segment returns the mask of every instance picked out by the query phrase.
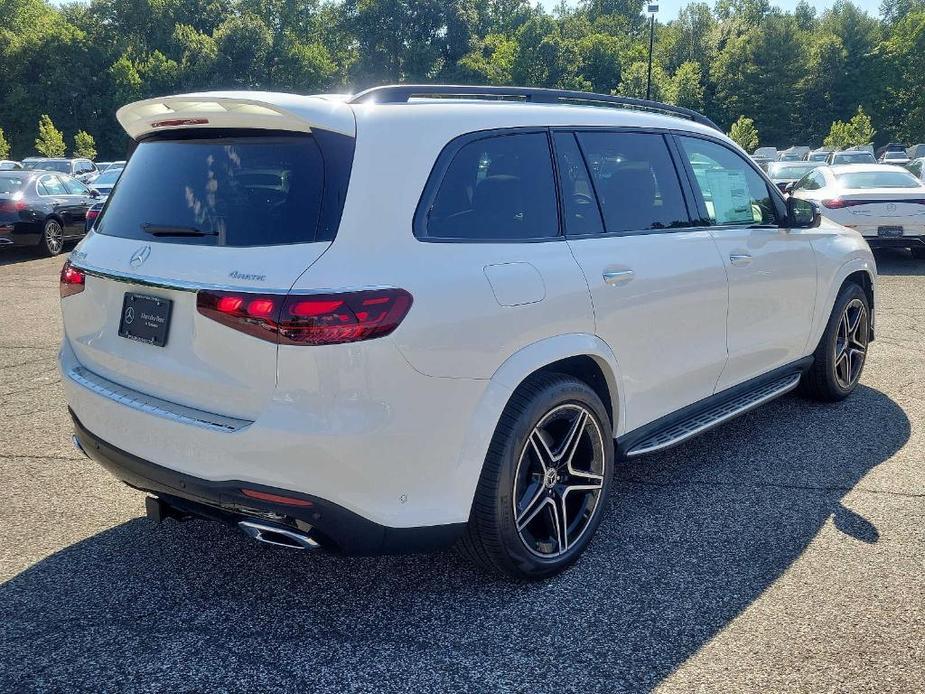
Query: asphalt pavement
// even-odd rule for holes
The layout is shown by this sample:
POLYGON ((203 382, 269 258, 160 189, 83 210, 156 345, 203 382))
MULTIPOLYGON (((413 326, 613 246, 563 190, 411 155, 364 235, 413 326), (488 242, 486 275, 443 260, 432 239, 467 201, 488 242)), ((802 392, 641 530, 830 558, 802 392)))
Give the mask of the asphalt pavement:
POLYGON ((922 692, 925 677, 925 263, 897 251, 880 254, 877 331, 860 389, 844 403, 820 406, 789 395, 677 449, 621 465, 605 519, 587 553, 570 571, 544 583, 520 585, 482 575, 450 551, 424 556, 353 558, 295 552, 256 544, 231 527, 199 521, 155 525, 144 518, 143 496, 122 485, 71 447, 71 428, 54 359, 61 334, 56 280, 63 258, 36 260, 26 251, 6 250, 0 261, 0 691, 605 692, 637 691, 922 692))

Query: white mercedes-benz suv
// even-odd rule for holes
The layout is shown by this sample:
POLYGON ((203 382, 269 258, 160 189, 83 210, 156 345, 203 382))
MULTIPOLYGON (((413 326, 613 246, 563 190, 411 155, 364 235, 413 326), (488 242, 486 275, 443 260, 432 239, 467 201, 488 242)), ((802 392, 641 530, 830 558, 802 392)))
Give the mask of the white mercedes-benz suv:
POLYGON ((873 330, 876 263, 859 233, 822 220, 812 202, 784 198, 754 163, 703 115, 662 104, 583 93, 521 88, 405 85, 372 89, 352 97, 222 91, 151 99, 120 108, 117 118, 134 141, 134 151, 93 230, 69 257, 60 282, 65 332, 60 365, 80 449, 126 483, 147 493, 148 516, 227 520, 264 543, 366 554, 424 550, 454 544, 489 569, 523 579, 550 576, 577 560, 599 525, 617 461, 670 447, 797 387, 811 398, 833 401, 849 396, 858 383, 873 330))

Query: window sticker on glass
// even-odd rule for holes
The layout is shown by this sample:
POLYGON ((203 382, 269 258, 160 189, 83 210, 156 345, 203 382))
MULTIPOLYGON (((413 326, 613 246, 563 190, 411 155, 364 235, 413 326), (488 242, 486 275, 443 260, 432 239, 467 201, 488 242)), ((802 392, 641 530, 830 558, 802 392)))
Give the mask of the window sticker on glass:
POLYGON ((747 179, 742 171, 728 170, 711 170, 706 173, 709 188, 712 194, 713 212, 717 225, 749 223, 755 222, 752 207, 752 202, 747 179))

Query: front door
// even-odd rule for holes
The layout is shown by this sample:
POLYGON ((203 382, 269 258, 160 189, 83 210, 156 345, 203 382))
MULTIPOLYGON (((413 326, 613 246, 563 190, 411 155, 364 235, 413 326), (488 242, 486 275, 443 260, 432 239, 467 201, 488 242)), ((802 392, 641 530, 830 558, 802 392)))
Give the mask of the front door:
POLYGON ((814 230, 786 229, 782 209, 768 183, 742 155, 723 143, 698 137, 678 136, 679 148, 688 166, 699 203, 710 224, 709 229, 719 249, 729 279, 729 311, 727 325, 728 361, 715 389, 721 391, 804 357, 816 300, 816 259, 810 240, 814 230))

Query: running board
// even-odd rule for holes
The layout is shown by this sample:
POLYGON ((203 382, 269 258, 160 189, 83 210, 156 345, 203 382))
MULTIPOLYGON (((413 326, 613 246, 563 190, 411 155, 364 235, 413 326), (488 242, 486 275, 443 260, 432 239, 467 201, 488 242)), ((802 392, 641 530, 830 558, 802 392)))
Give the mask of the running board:
POLYGON ((797 387, 802 373, 791 373, 698 413, 693 414, 687 418, 658 430, 632 446, 625 454, 625 458, 631 458, 672 447, 734 418, 784 394, 797 387))

